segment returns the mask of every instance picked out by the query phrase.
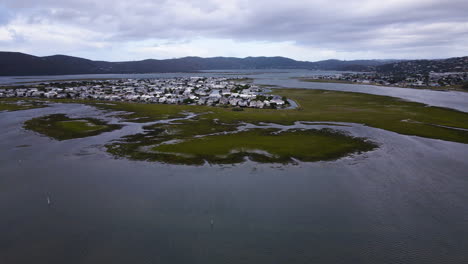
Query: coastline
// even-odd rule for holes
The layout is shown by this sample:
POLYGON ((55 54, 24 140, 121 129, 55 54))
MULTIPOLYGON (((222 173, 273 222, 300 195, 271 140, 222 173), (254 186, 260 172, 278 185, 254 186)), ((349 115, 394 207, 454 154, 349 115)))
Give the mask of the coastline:
POLYGON ((468 90, 463 89, 459 86, 452 86, 442 87, 420 86, 403 86, 385 85, 377 83, 370 83, 354 82, 342 80, 317 79, 310 78, 304 77, 291 77, 291 79, 296 79, 303 82, 329 83, 343 84, 360 85, 365 85, 385 87, 394 88, 402 88, 409 89, 426 90, 439 91, 448 92, 452 91, 463 92, 467 92, 468 94, 468 90))

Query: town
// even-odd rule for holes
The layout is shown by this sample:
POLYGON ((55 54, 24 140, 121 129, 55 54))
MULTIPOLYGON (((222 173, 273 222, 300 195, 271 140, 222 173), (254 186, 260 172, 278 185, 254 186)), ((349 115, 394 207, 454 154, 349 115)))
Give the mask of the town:
POLYGON ((417 73, 411 74, 397 74, 369 72, 367 73, 344 73, 314 76, 306 79, 307 81, 330 82, 340 82, 361 84, 365 84, 389 86, 416 88, 460 88, 468 91, 467 83, 468 84, 468 72, 430 72, 426 74, 421 74, 417 73))
POLYGON ((241 82, 237 79, 194 77, 185 78, 135 79, 101 80, 88 80, 51 83, 43 83, 33 86, 0 90, 0 98, 23 97, 57 99, 89 99, 111 101, 121 101, 166 104, 182 104, 216 106, 229 106, 239 108, 247 107, 256 108, 283 108, 290 105, 289 100, 284 97, 268 94, 268 90, 246 83, 241 82))

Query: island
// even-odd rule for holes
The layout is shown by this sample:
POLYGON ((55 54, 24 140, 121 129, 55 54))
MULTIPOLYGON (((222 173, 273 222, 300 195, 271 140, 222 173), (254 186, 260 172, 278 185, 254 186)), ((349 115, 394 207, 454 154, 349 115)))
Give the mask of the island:
POLYGON ((63 114, 53 114, 26 121, 24 126, 25 128, 47 136, 57 140, 65 140, 77 138, 80 138, 98 135, 104 132, 109 132, 121 128, 123 125, 115 124, 109 124, 101 120, 93 118, 70 118, 63 114))
POLYGON ((86 104, 118 119, 117 123, 109 123, 109 118, 102 116, 89 116, 71 117, 65 112, 44 115, 25 122, 24 129, 61 141, 99 135, 105 132, 112 133, 124 126, 139 124, 139 128, 128 134, 116 133, 106 136, 102 144, 105 150, 116 158, 187 165, 222 164, 234 164, 243 162, 247 159, 256 162, 269 163, 295 164, 302 162, 334 160, 375 150, 381 145, 378 138, 371 139, 351 132, 357 127, 387 130, 401 134, 464 143, 468 143, 468 114, 454 110, 411 102, 391 97, 349 92, 257 87, 245 79, 187 77, 183 78, 90 80, 58 81, 4 89, 0 105, 24 104, 31 108, 35 105, 42 107, 58 103, 86 104))

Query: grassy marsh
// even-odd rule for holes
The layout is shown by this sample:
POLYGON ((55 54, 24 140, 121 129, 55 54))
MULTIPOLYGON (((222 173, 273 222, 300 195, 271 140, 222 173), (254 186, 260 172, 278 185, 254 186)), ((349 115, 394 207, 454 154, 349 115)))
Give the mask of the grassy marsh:
POLYGON ((47 107, 47 106, 44 102, 40 101, 28 100, 19 100, 15 98, 16 99, 1 99, 0 102, 0 111, 16 111, 32 109, 39 108, 47 107))
POLYGON ((202 164, 205 160, 211 163, 235 163, 242 162, 246 156, 255 162, 282 163, 288 163, 292 162, 296 159, 302 161, 312 161, 336 159, 352 153, 373 150, 377 146, 360 138, 352 137, 338 132, 326 129, 318 130, 298 130, 281 132, 276 129, 255 129, 231 134, 214 135, 186 140, 173 144, 163 144, 152 148, 151 150, 158 153, 175 156, 180 160, 186 160, 192 163, 202 164))
MULTIPOLYGON (((356 152, 364 151, 371 148, 364 139, 348 137, 338 133, 328 133, 325 137, 319 136, 318 132, 309 132, 305 135, 298 131, 293 134, 285 133, 280 136, 272 135, 266 128, 263 135, 260 131, 242 132, 238 134, 214 135, 212 134, 236 131, 238 126, 244 122, 258 125, 263 122, 287 125, 292 125, 296 121, 357 123, 402 134, 463 143, 468 144, 468 113, 439 107, 432 107, 422 104, 391 97, 349 92, 301 89, 274 89, 273 93, 290 98, 298 103, 299 108, 283 110, 245 108, 244 111, 234 111, 230 108, 186 105, 145 104, 124 102, 109 102, 105 103, 98 101, 56 100, 60 102, 89 104, 104 110, 129 112, 130 114, 119 114, 125 121, 144 122, 184 117, 187 112, 199 114, 196 118, 169 123, 146 126, 144 133, 127 136, 106 146, 109 152, 116 156, 139 160, 161 161, 171 163, 200 164, 206 160, 213 163, 234 163, 242 161, 247 156, 256 161, 274 162, 290 162, 292 157, 307 161, 336 158, 356 152), (171 145, 158 145, 169 140, 181 140, 171 145), (241 151, 243 149, 257 149, 261 152, 241 151), (275 144, 285 151, 291 151, 282 153, 275 144), (315 148, 305 146, 323 146, 315 148), (297 142, 303 142, 304 147, 297 142), (267 152, 273 155, 263 155, 267 152)), ((42 128, 67 135, 73 134, 82 128, 82 124, 71 123, 57 123, 53 127, 42 128)), ((87 131, 86 133, 96 133, 96 131, 87 131)), ((41 133, 48 135, 47 130, 41 133)))
POLYGON ((229 108, 182 105, 171 105, 124 103, 117 103, 113 106, 105 105, 96 105, 97 107, 115 110, 120 110, 132 112, 129 118, 142 117, 149 120, 157 120, 168 118, 182 117, 183 112, 205 113, 202 118, 216 120, 224 124, 237 124, 241 122, 247 122, 255 124, 266 122, 289 125, 297 121, 338 122, 347 122, 363 124, 373 127, 387 130, 402 134, 464 143, 468 143, 468 132, 460 130, 442 127, 441 126, 468 129, 468 113, 439 107, 433 107, 420 103, 406 101, 398 98, 383 96, 349 92, 300 89, 274 89, 273 93, 293 99, 298 103, 299 108, 284 110, 247 108, 242 111, 233 111, 229 108))
POLYGON ((97 135, 102 133, 112 131, 121 127, 121 125, 109 124, 100 120, 92 118, 86 118, 72 119, 63 114, 55 114, 36 118, 26 121, 24 127, 28 129, 58 140, 65 140, 77 138, 80 138, 97 135))

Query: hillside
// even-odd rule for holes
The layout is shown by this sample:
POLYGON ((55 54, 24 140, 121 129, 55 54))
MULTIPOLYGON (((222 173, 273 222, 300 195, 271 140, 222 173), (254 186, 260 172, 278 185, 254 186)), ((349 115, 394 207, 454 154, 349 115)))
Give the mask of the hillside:
POLYGON ((314 62, 298 61, 289 58, 281 57, 250 57, 244 58, 222 57, 205 58, 197 57, 187 57, 175 59, 158 60, 152 59, 137 61, 112 62, 100 61, 95 61, 71 56, 59 55, 40 57, 22 53, 12 52, 0 52, 0 76, 52 75, 79 74, 127 73, 181 72, 191 72, 203 70, 225 70, 246 69, 299 69, 322 70, 373 71, 375 67, 386 63, 386 61, 374 60, 362 60, 350 61, 330 60, 314 62))
POLYGON ((387 74, 426 74, 430 72, 468 72, 468 56, 461 57, 438 60, 421 60, 401 61, 399 62, 381 65, 376 67, 377 72, 387 74))

